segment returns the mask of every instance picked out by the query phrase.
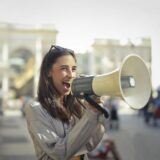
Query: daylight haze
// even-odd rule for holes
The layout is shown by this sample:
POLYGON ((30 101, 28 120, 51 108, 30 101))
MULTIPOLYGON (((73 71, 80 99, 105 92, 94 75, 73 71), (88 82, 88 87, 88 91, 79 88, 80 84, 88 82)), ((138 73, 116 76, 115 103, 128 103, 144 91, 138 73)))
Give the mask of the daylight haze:
POLYGON ((151 37, 152 43, 152 74, 152 79, 154 87, 159 85, 160 81, 160 78, 157 71, 160 66, 159 62, 160 60, 160 17, 159 19, 160 11, 160 2, 157 0, 147 0, 149 1, 141 0, 119 0, 121 1, 113 0, 33 0, 0 0, 0 22, 8 23, 31 24, 38 26, 44 24, 54 24, 59 33, 57 37, 57 44, 61 45, 66 46, 73 49, 78 52, 83 52, 90 49, 90 47, 93 42, 95 38, 119 38, 124 39, 128 38, 151 37))

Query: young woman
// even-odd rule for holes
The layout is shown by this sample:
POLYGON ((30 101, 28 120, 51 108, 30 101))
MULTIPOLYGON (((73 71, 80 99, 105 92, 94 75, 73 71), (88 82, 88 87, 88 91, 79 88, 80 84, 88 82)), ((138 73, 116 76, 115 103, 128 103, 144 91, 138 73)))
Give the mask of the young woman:
POLYGON ((62 47, 53 45, 50 49, 48 53, 44 57, 41 66, 39 82, 38 91, 38 98, 25 108, 25 112, 27 121, 28 129, 31 137, 33 141, 37 157, 38 160, 87 160, 87 153, 95 148, 98 144, 102 138, 104 133, 104 128, 99 120, 102 115, 97 109, 90 105, 86 102, 78 99, 71 94, 71 82, 76 76, 76 59, 75 55, 73 51, 62 47))

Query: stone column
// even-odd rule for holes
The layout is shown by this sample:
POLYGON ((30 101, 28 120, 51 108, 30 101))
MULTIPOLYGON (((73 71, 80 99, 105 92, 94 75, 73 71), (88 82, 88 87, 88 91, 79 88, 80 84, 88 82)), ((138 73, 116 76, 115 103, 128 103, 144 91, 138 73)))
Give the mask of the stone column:
POLYGON ((89 72, 88 70, 89 74, 90 75, 95 75, 95 54, 91 52, 88 52, 88 60, 89 72))
POLYGON ((157 37, 156 35, 152 37, 152 56, 151 71, 152 71, 151 73, 152 75, 151 74, 153 88, 156 89, 160 86, 160 76, 159 72, 160 64, 160 36, 158 37, 159 34, 157 32, 157 37))
POLYGON ((8 57, 9 53, 8 48, 8 43, 6 42, 4 42, 2 49, 2 57, 3 69, 2 78, 3 76, 2 81, 2 113, 4 109, 7 108, 7 105, 9 93, 9 73, 8 75, 9 71, 8 57))
POLYGON ((40 35, 38 38, 37 36, 35 47, 36 52, 35 55, 35 67, 34 82, 34 97, 37 97, 37 90, 39 77, 40 67, 42 59, 42 38, 40 35))

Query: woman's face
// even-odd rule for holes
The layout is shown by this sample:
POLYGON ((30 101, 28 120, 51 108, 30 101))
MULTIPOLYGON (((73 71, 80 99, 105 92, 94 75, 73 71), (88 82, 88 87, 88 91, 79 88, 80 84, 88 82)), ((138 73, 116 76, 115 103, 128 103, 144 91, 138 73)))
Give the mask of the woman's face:
POLYGON ((53 64, 51 69, 49 75, 52 79, 54 85, 56 89, 60 95, 61 96, 68 95, 70 93, 71 89, 71 80, 76 77, 76 63, 74 58, 70 55, 67 55, 59 57, 56 61, 57 62, 53 64))

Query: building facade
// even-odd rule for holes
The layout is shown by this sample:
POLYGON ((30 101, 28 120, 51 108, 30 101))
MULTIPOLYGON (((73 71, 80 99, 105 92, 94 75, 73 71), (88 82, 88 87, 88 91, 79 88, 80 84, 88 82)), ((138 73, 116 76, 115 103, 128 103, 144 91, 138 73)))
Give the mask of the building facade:
POLYGON ((0 25, 0 83, 1 91, 3 94, 5 100, 9 97, 12 92, 15 96, 28 95, 33 96, 35 95, 38 78, 38 74, 41 61, 43 54, 47 52, 51 45, 56 43, 56 37, 58 32, 54 26, 45 25, 45 26, 20 25, 16 24, 8 24, 4 23, 0 25))
POLYGON ((120 40, 112 39, 96 39, 92 45, 95 58, 95 65, 96 73, 105 73, 110 72, 119 67, 123 59, 127 56, 131 54, 135 54, 140 56, 146 63, 150 71, 151 71, 151 60, 152 62, 151 55, 151 42, 150 38, 142 38, 135 40, 129 39, 126 41, 125 42, 120 40))

